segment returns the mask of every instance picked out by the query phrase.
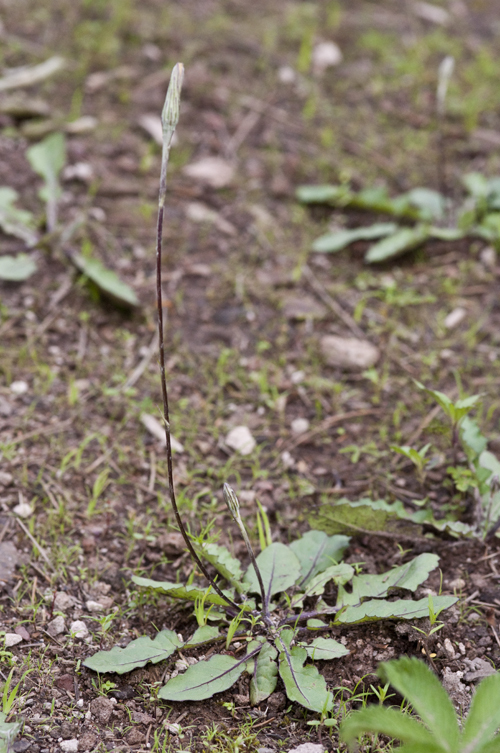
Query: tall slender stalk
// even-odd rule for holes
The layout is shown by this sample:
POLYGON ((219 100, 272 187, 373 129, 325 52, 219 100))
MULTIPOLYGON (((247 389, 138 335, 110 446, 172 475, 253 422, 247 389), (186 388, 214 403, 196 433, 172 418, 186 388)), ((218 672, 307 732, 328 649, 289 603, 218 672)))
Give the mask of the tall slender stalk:
POLYGON ((178 62, 173 69, 162 114, 163 144, 162 155, 157 228, 156 261, 156 280, 159 350, 159 359, 163 404, 163 413, 166 441, 167 467, 169 494, 171 505, 180 531, 185 541, 188 550, 193 560, 210 583, 215 592, 224 600, 231 609, 239 613, 240 608, 234 601, 224 594, 217 584, 211 577, 194 548, 180 516, 174 489, 169 405, 165 369, 165 357, 163 323, 162 288, 162 241, 165 199, 167 186, 167 171, 170 149, 179 117, 180 107, 180 98, 185 66, 178 62))

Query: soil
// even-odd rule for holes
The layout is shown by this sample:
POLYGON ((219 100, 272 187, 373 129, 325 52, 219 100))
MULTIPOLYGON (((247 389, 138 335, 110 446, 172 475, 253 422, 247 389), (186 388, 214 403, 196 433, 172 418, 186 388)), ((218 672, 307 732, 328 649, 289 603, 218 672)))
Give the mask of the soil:
MULTIPOLYGON (((186 67, 180 122, 171 157, 165 222, 163 287, 172 432, 184 449, 174 456, 179 505, 193 532, 210 525, 245 563, 245 552, 222 501, 224 480, 241 492, 242 510, 256 541, 255 498, 267 509, 275 540, 290 541, 309 529, 308 516, 341 497, 401 499, 410 511, 427 495, 438 518, 454 504, 470 519, 472 498, 455 493, 445 470, 453 461, 446 421, 414 387, 413 378, 453 396, 482 392, 482 407, 475 414, 493 449, 499 446, 499 310, 496 299, 500 268, 484 242, 432 243, 381 269, 364 265, 365 242, 335 256, 310 253, 311 242, 331 226, 355 227, 385 218, 298 205, 293 194, 299 184, 350 181, 355 188, 384 184, 392 194, 418 186, 438 187, 435 71, 446 53, 457 58, 443 130, 446 155, 443 187, 452 199, 462 196, 461 175, 474 171, 496 176, 500 167, 500 120, 494 60, 499 31, 495 2, 452 2, 439 4, 447 19, 435 22, 413 2, 274 2, 234 0, 52 3, 46 8, 28 0, 4 5, 0 29, 3 71, 61 54, 67 62, 64 72, 20 92, 22 108, 6 106, 11 93, 0 90, 0 184, 17 189, 20 205, 35 213, 43 239, 29 254, 38 263, 36 275, 21 283, 0 283, 0 630, 22 639, 3 650, 0 677, 21 684, 11 718, 24 720, 13 750, 41 753, 63 750, 288 750, 305 741, 320 742, 326 750, 341 750, 336 729, 307 725, 314 716, 286 700, 282 687, 257 709, 250 706, 247 678, 211 700, 187 705, 158 702, 155 695, 175 659, 121 676, 98 677, 81 664, 91 653, 167 627, 187 636, 196 626, 190 608, 142 593, 129 579, 134 574, 184 582, 194 571, 175 528, 167 493, 166 464, 161 444, 140 422, 142 412, 159 416, 160 387, 155 344, 155 230, 160 150, 142 118, 160 114, 172 65, 181 59, 186 67), (60 231, 47 235, 38 181, 25 155, 30 142, 67 124, 67 160, 59 206, 60 231), (80 276, 69 259, 76 250, 94 254, 134 289, 141 303, 133 311, 120 309, 80 276), (378 347, 380 358, 372 371, 335 368, 326 363, 319 342, 324 335, 365 338, 378 347), (437 464, 422 486, 410 464, 389 450, 392 443, 420 445, 432 442, 437 464), (185 168, 207 157, 220 157, 231 174, 219 188, 213 176, 193 178, 185 168), (320 73, 310 60, 317 42, 331 40, 340 46, 342 61, 320 73), (236 453, 224 441, 231 428, 247 425, 258 444, 252 455, 236 453), (455 327, 446 327, 445 316, 459 308, 466 313, 455 327), (34 117, 34 97, 46 102, 47 115, 34 117), (307 419, 306 434, 293 433, 295 419, 307 419)), ((440 555, 439 567, 416 593, 456 593, 460 601, 440 616, 444 627, 427 638, 428 624, 384 623, 335 628, 330 632, 350 650, 348 657, 319 665, 342 714, 374 696, 378 663, 406 654, 429 661, 462 711, 467 710, 474 685, 500 662, 498 540, 457 539, 424 529, 418 533, 353 535, 345 560, 377 573, 427 550, 440 555)), ((2 234, 0 255, 26 251, 21 240, 2 234)))

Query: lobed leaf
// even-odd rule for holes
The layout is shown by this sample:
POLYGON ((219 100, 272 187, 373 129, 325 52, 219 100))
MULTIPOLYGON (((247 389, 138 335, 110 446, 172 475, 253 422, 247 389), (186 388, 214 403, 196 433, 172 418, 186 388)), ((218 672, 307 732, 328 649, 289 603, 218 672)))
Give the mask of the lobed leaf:
MULTIPOLYGON (((227 602, 216 593, 210 590, 207 595, 207 589, 192 585, 185 585, 163 581, 158 581, 138 576, 133 576, 131 580, 139 586, 149 588, 174 598, 178 598, 193 601, 204 598, 205 603, 223 606, 227 606, 227 602)), ((232 598, 233 594, 227 590, 222 593, 227 593, 228 597, 232 598)))
MULTIPOLYGON (((411 620, 429 616, 429 601, 427 597, 419 600, 401 599, 389 602, 381 599, 367 601, 358 606, 349 606, 338 614, 335 622, 341 624, 351 624, 386 619, 402 619, 411 620)), ((450 607, 459 600, 456 596, 433 596, 433 606, 435 612, 439 612, 450 607)))
POLYGON ((209 698, 215 694, 226 690, 234 684, 245 670, 247 658, 237 659, 228 655, 216 655, 207 660, 203 660, 191 666, 183 673, 171 679, 160 689, 158 697, 164 700, 181 702, 186 701, 197 701, 209 698))
POLYGON ((474 694, 468 715, 463 726, 460 750, 464 753, 475 751, 491 741, 500 726, 500 674, 496 673, 482 680, 474 694))
POLYGON ((270 696, 274 691, 277 684, 278 666, 275 660, 277 653, 276 649, 268 643, 265 643, 262 648, 256 660, 250 683, 250 699, 251 705, 256 705, 270 696))
MULTIPOLYGON (((279 542, 274 542, 260 553, 256 559, 263 581, 266 595, 268 599, 276 593, 284 592, 296 582, 300 575, 301 569, 299 560, 291 548, 279 542)), ((260 593, 259 584, 253 567, 251 564, 246 572, 243 582, 247 590, 252 593, 260 593)))
POLYGON ((398 660, 381 664, 379 671, 380 676, 391 683, 396 690, 407 699, 429 729, 433 736, 434 743, 449 753, 457 753, 459 737, 459 728, 454 707, 448 695, 435 675, 423 662, 415 658, 403 657, 398 660))
POLYGON ((290 548, 297 557, 300 563, 301 571, 300 575, 301 579, 299 584, 301 587, 305 584, 317 574, 325 570, 332 565, 340 562, 351 538, 344 536, 328 536, 324 531, 310 530, 301 537, 290 544, 290 548))
POLYGON ((116 672, 118 674, 123 674, 139 667, 143 667, 150 662, 155 664, 167 658, 183 645, 174 632, 170 630, 162 630, 153 640, 145 635, 132 641, 125 648, 115 647, 108 651, 100 651, 84 661, 83 665, 88 668, 100 673, 116 672))
POLYGON ((279 672, 285 686, 286 693, 288 698, 313 711, 325 713, 333 708, 333 694, 327 690, 325 679, 313 664, 304 665, 308 655, 306 649, 296 646, 289 650, 278 637, 275 643, 279 651, 279 672))

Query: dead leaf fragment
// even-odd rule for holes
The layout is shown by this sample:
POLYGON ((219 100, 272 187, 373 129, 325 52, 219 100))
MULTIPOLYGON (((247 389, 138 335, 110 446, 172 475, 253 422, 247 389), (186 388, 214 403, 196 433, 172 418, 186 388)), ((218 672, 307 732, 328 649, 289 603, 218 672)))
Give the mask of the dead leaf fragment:
POLYGON ((320 347, 324 358, 328 365, 341 368, 348 370, 365 370, 375 365, 379 358, 380 354, 378 348, 368 341, 355 338, 344 338, 332 335, 325 335, 320 342, 320 347))
POLYGON ((222 158, 216 157, 207 157, 183 167, 183 173, 187 176, 206 185, 216 189, 224 188, 230 185, 233 179, 235 170, 232 164, 222 158))
POLYGON ((59 71, 65 66, 65 62, 63 58, 59 56, 53 56, 39 65, 31 66, 26 66, 12 71, 2 78, 0 78, 0 91, 4 91, 16 88, 20 88, 33 85, 53 75, 59 71))

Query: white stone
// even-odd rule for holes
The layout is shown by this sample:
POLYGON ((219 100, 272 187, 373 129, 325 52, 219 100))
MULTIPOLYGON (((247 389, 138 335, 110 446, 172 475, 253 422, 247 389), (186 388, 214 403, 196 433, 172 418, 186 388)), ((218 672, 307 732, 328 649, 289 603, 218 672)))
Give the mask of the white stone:
MULTIPOLYGON (((143 412, 140 417, 141 422, 147 430, 152 435, 165 446, 166 442, 165 429, 154 416, 143 412)), ((184 448, 182 444, 171 435, 171 446, 173 452, 182 453, 184 452, 184 448)))
POLYGON ((83 183, 90 183, 94 177, 94 171, 92 165, 86 162, 78 162, 74 164, 66 166, 63 171, 63 178, 66 180, 77 180, 83 183))
POLYGON ((20 380, 16 380, 10 384, 10 390, 13 394, 18 395, 25 394, 28 390, 28 386, 27 382, 20 380))
POLYGON ((323 73, 327 68, 336 66, 342 62, 343 56, 341 51, 338 45, 331 41, 319 42, 314 48, 312 54, 312 64, 314 73, 319 74, 323 73))
POLYGON ((18 517, 25 518, 29 518, 33 513, 33 508, 28 503, 24 502, 20 502, 20 503, 16 505, 13 509, 14 514, 18 515, 18 517))
POLYGON ((78 739, 74 738, 75 739, 64 740, 59 743, 61 748, 64 753, 77 753, 79 746, 78 739))
POLYGON ((163 131, 160 117, 156 114, 149 114, 147 113, 140 116, 138 120, 138 123, 143 130, 160 146, 163 144, 163 131))
POLYGON ((183 167, 183 173, 194 180, 216 189, 220 189, 230 185, 234 177, 235 170, 232 164, 222 158, 216 157, 207 157, 183 167))
POLYGON ((289 451, 284 451, 281 455, 281 459, 285 468, 290 469, 294 467, 295 463, 294 459, 289 451))
POLYGON ((461 307, 457 307, 450 312, 446 317, 444 321, 444 326, 450 330, 455 328, 463 321, 467 314, 467 310, 461 307))
POLYGON ((291 427, 292 433, 298 435, 303 434, 309 430, 310 424, 308 420, 304 418, 297 418, 291 421, 291 427))
POLYGON ((325 753, 325 746, 320 744, 310 742, 306 742, 294 748, 289 750, 288 753, 325 753))
POLYGON ((230 223, 220 216, 220 214, 201 202, 189 202, 186 207, 186 215, 189 220, 198 223, 203 223, 205 222, 214 224, 220 231, 228 235, 235 235, 237 232, 235 227, 230 223))
POLYGON ((342 368, 348 370, 362 370, 367 369, 375 365, 379 358, 380 354, 378 348, 368 341, 362 340, 355 338, 344 338, 332 335, 326 335, 321 338, 320 344, 321 350, 326 361, 329 365, 342 368))
POLYGON ((450 17, 448 11, 441 7, 425 2, 414 2, 413 7, 414 13, 419 17, 429 22, 444 26, 448 24, 450 17))
POLYGON ((456 655, 456 654, 455 650, 449 638, 445 638, 444 641, 444 648, 446 652, 446 653, 450 659, 454 659, 456 655))
POLYGON ((278 78, 281 83, 286 84, 291 84, 295 82, 297 77, 294 69, 290 66, 286 65, 282 66, 278 69, 278 78))
POLYGON ((100 602, 93 600, 88 600, 86 603, 86 607, 90 613, 99 613, 104 611, 104 607, 100 602))
POLYGON ((70 634, 74 637, 82 640, 88 637, 89 633, 88 629, 86 625, 83 621, 79 620, 74 620, 70 625, 70 634))
POLYGON ((496 267, 497 253, 493 247, 490 246, 485 248, 480 252, 479 257, 482 264, 487 268, 491 270, 496 267))
POLYGON ((58 615, 47 625, 47 631, 51 637, 55 637, 65 631, 65 623, 63 615, 58 615))
POLYGON ((6 487, 13 483, 13 477, 11 473, 4 471, 0 471, 0 486, 6 487))
POLYGON ((305 372, 301 370, 297 370, 297 371, 292 372, 290 378, 293 384, 299 384, 304 381, 305 377, 305 372))
POLYGON ((243 455, 250 455, 256 446, 256 442, 247 426, 236 426, 227 435, 225 441, 228 446, 243 455))
POLYGON ((21 636, 14 633, 6 633, 4 638, 5 642, 5 647, 7 648, 15 646, 23 640, 21 636))

